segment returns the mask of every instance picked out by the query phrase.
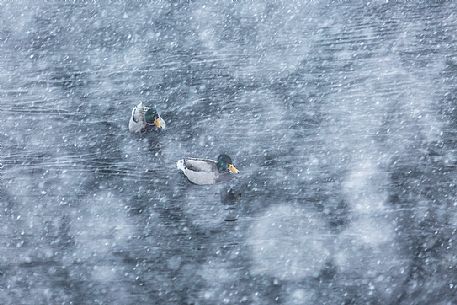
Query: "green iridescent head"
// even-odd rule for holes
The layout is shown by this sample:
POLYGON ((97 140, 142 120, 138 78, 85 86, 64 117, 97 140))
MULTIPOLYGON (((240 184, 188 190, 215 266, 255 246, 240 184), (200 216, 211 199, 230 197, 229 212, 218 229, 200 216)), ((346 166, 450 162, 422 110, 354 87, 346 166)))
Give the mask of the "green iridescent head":
POLYGON ((219 172, 224 172, 228 171, 232 173, 237 173, 239 172, 233 164, 232 160, 229 156, 225 154, 222 154, 218 156, 217 163, 217 167, 219 172))
POLYGON ((144 116, 146 124, 151 125, 153 125, 158 128, 162 128, 162 130, 165 126, 165 123, 163 119, 161 118, 156 109, 152 108, 151 108, 147 110, 144 116))

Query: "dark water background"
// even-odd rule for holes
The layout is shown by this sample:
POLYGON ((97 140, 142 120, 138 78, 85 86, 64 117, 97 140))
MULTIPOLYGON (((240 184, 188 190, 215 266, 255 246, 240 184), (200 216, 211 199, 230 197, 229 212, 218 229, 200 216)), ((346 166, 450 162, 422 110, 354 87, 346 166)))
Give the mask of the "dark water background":
POLYGON ((0 304, 456 304, 457 144, 457 7, 454 1, 132 1, 119 4, 106 1, 20 1, 0 1, 0 304), (214 158, 223 151, 231 156, 241 173, 229 183, 203 187, 190 184, 175 168, 175 161, 186 156, 214 158), (127 126, 131 108, 140 101, 158 107, 167 122, 167 130, 141 137, 128 134, 127 126))

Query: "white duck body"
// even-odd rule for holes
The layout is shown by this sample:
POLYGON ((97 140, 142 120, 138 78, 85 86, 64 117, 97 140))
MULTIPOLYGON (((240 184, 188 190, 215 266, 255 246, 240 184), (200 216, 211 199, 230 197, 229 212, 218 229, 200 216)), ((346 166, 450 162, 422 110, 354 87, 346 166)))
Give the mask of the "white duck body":
POLYGON ((219 173, 216 161, 212 160, 204 159, 191 158, 188 158, 177 161, 177 168, 182 171, 189 181, 196 184, 201 185, 208 185, 215 184, 220 178, 224 174, 219 173))
POLYGON ((145 119, 144 115, 148 108, 144 106, 142 102, 140 102, 137 106, 132 109, 132 112, 128 127, 130 132, 134 133, 138 133, 145 129, 146 125, 145 119))

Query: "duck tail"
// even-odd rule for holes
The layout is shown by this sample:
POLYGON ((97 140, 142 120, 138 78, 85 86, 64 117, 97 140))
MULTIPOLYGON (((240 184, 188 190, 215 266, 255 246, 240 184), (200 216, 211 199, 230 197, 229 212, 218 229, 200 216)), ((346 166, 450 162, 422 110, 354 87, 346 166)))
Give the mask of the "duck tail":
POLYGON ((185 168, 184 161, 183 159, 179 160, 178 160, 176 164, 178 170, 180 170, 184 172, 185 168))

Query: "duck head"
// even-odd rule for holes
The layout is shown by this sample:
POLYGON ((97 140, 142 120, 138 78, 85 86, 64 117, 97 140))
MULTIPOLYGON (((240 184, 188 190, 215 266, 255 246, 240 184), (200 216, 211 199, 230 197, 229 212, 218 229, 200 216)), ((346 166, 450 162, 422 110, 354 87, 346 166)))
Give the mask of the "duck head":
POLYGON ((217 167, 219 172, 224 172, 228 171, 235 174, 239 172, 237 168, 233 165, 233 163, 231 159, 228 155, 222 154, 218 156, 217 163, 217 167))
POLYGON ((165 121, 161 118, 156 109, 152 108, 151 108, 147 110, 144 116, 146 124, 151 126, 155 126, 157 128, 161 129, 165 129, 165 121))

